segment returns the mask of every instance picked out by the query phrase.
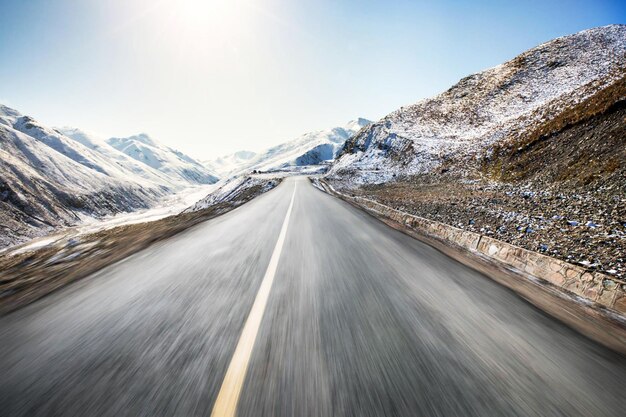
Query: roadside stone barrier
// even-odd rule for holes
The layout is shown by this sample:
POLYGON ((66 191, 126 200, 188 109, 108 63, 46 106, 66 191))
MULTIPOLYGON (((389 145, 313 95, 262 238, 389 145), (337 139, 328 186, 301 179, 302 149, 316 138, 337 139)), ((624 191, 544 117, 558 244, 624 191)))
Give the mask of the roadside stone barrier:
POLYGON ((626 283, 608 275, 593 271, 535 252, 477 233, 460 229, 449 225, 403 212, 366 198, 347 195, 337 191, 327 182, 320 180, 319 185, 328 193, 353 203, 370 212, 394 221, 419 232, 489 258, 515 271, 543 280, 564 291, 607 308, 621 316, 626 316, 626 283))

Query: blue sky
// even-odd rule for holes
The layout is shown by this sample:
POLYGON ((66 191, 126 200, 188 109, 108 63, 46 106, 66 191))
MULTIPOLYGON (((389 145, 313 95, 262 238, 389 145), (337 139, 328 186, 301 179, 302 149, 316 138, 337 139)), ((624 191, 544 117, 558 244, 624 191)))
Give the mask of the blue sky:
POLYGON ((377 119, 401 106, 441 92, 466 75, 498 64, 544 41, 593 27, 614 23, 626 23, 626 1, 435 1, 247 0, 38 0, 0 1, 0 101, 53 126, 70 125, 111 137, 146 132, 165 143, 204 159, 241 149, 259 150, 309 131, 340 125, 358 116, 377 119))

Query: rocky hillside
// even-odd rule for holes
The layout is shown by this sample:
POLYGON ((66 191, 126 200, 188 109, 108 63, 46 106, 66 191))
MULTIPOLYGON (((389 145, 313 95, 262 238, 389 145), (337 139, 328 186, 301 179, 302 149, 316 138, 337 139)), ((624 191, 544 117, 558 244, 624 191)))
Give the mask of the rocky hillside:
POLYGON ((626 280, 626 164, 626 100, 622 99, 602 112, 566 127, 548 136, 518 147, 506 147, 482 159, 484 176, 480 178, 460 178, 450 169, 446 168, 430 173, 416 175, 385 183, 364 185, 351 191, 400 210, 499 239, 524 248, 540 252, 626 280))
POLYGON ((235 177, 223 182, 218 188, 185 210, 184 213, 194 212, 206 209, 219 204, 228 203, 237 206, 250 199, 252 195, 256 196, 268 191, 276 187, 280 183, 281 179, 265 178, 258 178, 246 176, 235 177))
MULTIPOLYGON (((558 119, 563 112, 572 109, 623 79, 626 66, 626 25, 612 25, 585 31, 553 40, 532 49, 501 65, 467 77, 440 95, 397 110, 360 132, 348 141, 331 173, 335 178, 348 177, 356 183, 385 182, 395 177, 432 172, 449 160, 472 160, 480 156, 493 145, 497 146, 526 137, 548 121, 558 119)), ((462 170, 463 164, 447 165, 462 170)))
MULTIPOLYGON (((0 124, 0 204, 0 223, 3 229, 0 235, 0 247, 21 242, 33 237, 43 235, 57 227, 70 225, 80 220, 81 214, 97 216, 147 207, 168 190, 156 188, 146 188, 101 171, 97 165, 92 168, 82 164, 59 152, 52 151, 45 143, 5 125, 0 124)), ((85 164, 92 164, 87 159, 85 164)))
POLYGON ((542 188, 558 187, 573 190, 619 190, 626 193, 626 77, 621 77, 612 84, 573 107, 564 109, 557 117, 542 121, 526 133, 494 145, 487 150, 479 160, 482 173, 487 178, 502 182, 529 184, 542 188))
POLYGON ((530 50, 504 64, 466 78, 441 95, 399 110, 363 130, 348 142, 328 177, 335 185, 400 210, 476 232, 615 276, 617 281, 626 282, 626 101, 626 25, 612 25, 553 40, 530 50))

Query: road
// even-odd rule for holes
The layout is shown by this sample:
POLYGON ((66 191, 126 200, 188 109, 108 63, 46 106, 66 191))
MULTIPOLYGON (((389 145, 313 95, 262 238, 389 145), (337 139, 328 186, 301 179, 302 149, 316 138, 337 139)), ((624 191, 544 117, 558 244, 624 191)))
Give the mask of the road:
POLYGON ((575 333, 495 282, 418 241, 392 229, 359 210, 314 188, 306 178, 290 178, 273 190, 234 211, 190 229, 0 319, 0 416, 207 416, 212 415, 273 416, 620 416, 626 411, 626 359, 575 333))

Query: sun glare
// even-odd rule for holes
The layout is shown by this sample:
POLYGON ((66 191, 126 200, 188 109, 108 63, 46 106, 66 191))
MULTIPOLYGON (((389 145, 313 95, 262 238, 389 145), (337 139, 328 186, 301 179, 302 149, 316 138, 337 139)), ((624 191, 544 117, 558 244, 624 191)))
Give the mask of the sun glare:
POLYGON ((190 60, 192 65, 203 65, 213 64, 216 59, 233 49, 234 45, 241 36, 250 31, 251 19, 250 8, 245 7, 248 0, 163 0, 158 6, 158 18, 151 21, 155 25, 154 32, 160 34, 163 47, 172 47, 181 59, 190 60))
POLYGON ((211 31, 217 28, 226 26, 235 23, 242 2, 235 0, 178 0, 170 3, 168 13, 175 19, 179 29, 192 30, 207 30, 211 31))

